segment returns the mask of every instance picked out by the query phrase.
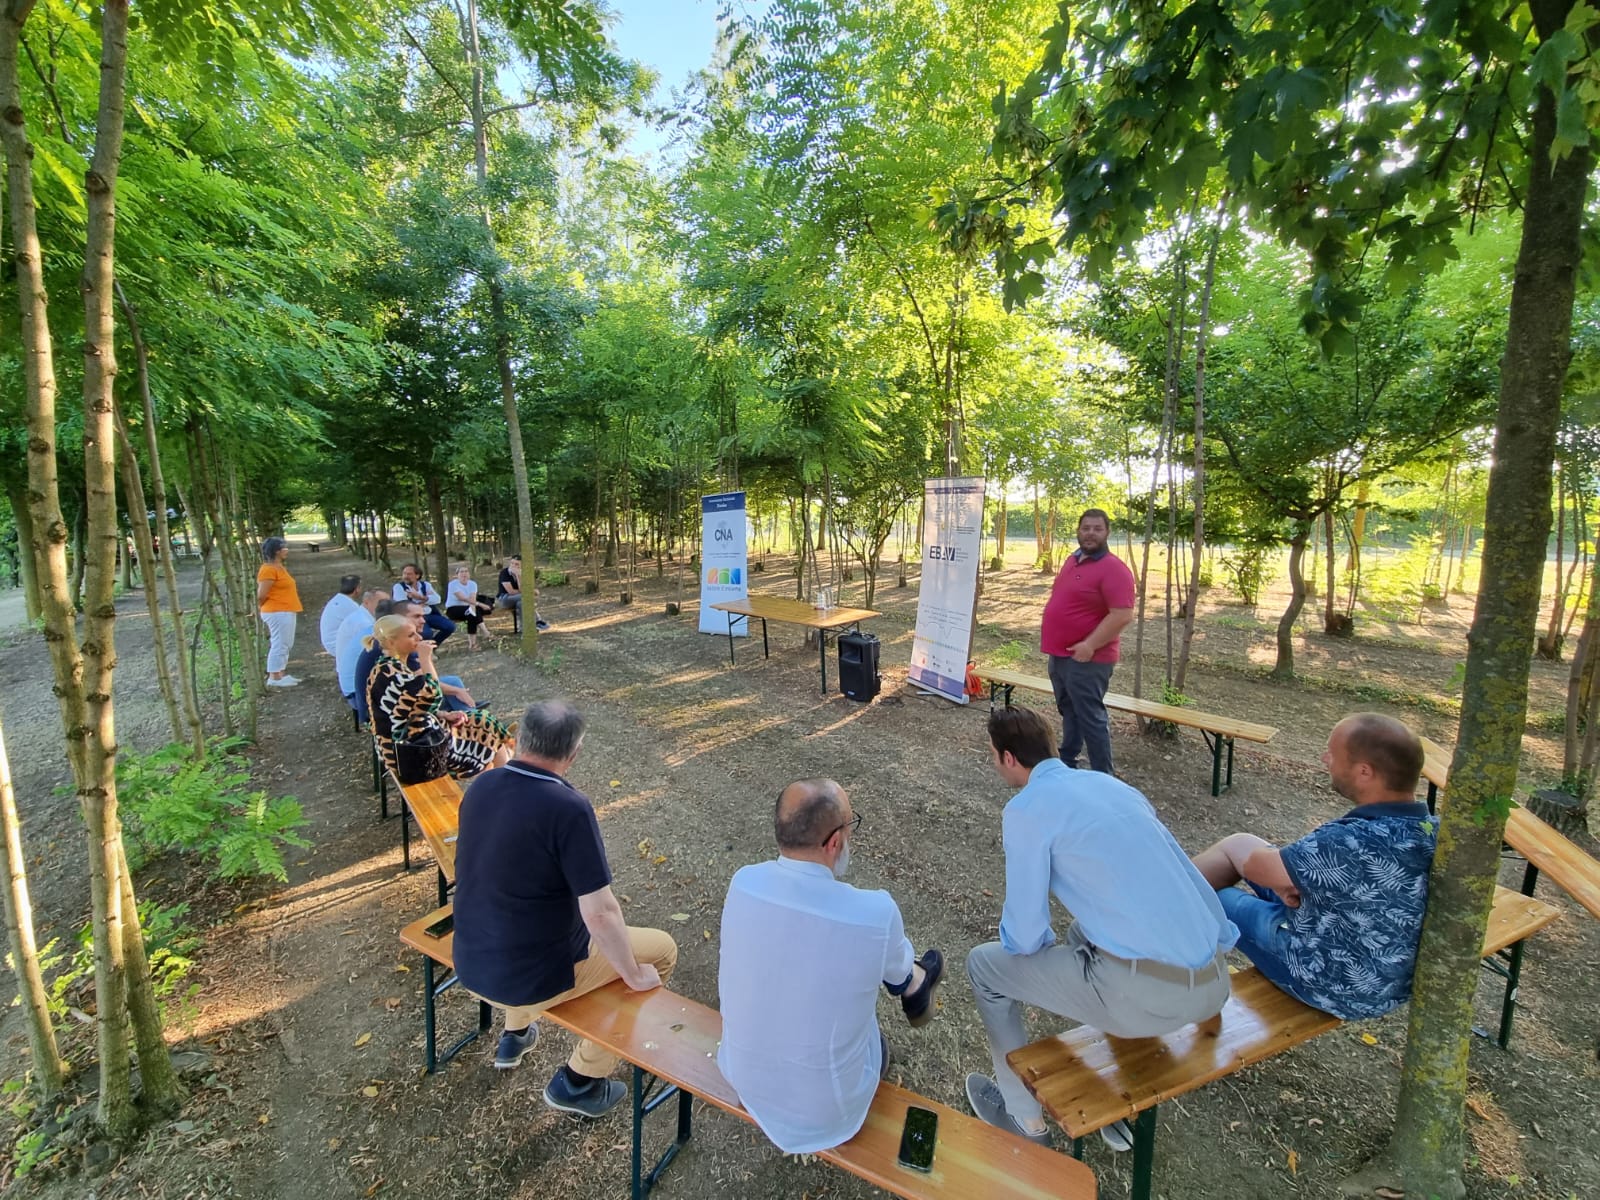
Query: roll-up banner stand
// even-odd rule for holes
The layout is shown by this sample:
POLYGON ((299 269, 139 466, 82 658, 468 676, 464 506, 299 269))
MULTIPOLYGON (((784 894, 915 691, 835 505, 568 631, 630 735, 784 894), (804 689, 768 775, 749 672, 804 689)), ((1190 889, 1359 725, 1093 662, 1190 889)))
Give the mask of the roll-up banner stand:
MULTIPOLYGON (((729 631, 728 614, 710 608, 715 603, 747 598, 748 591, 746 493, 741 491, 702 496, 702 564, 698 631, 726 636, 729 631)), ((749 622, 737 620, 732 629, 734 636, 749 636, 749 622)))
POLYGON ((917 619, 909 673, 910 682, 962 704, 966 703, 965 682, 976 596, 978 562, 981 551, 985 480, 981 477, 927 479, 922 532, 922 567, 917 619))

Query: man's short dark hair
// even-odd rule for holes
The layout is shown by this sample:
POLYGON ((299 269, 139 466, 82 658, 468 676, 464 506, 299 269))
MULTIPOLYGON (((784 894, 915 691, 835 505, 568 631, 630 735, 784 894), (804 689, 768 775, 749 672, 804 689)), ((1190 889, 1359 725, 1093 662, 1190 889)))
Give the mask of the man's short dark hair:
POLYGON ((536 701, 527 707, 522 716, 516 740, 516 753, 558 762, 571 758, 576 752, 585 730, 585 721, 581 714, 564 700, 536 701))
POLYGON ((843 791, 837 782, 824 778, 795 780, 780 792, 775 809, 775 836, 780 849, 819 848, 844 821, 843 791), (784 798, 795 792, 787 807, 784 798))
POLYGON ((1110 519, 1105 510, 1098 508, 1089 508, 1084 511, 1080 517, 1078 523, 1079 527, 1086 520, 1092 518, 1097 518, 1104 523, 1109 532, 1111 523, 1110 519))
POLYGON ((400 571, 402 574, 408 568, 415 569, 420 577, 423 573, 421 567, 415 562, 408 562, 401 565, 400 571))
POLYGON ((1351 762, 1367 763, 1389 791, 1400 793, 1415 792, 1424 763, 1424 750, 1418 736, 1403 723, 1392 717, 1375 713, 1359 713, 1347 718, 1346 752, 1351 762))
POLYGON ((995 750, 1001 754, 1010 752, 1020 765, 1030 769, 1039 763, 1057 755, 1053 731, 1044 717, 1035 710, 1022 706, 996 709, 990 713, 987 726, 988 735, 995 750))
POLYGON ((360 589, 361 577, 355 574, 348 574, 341 577, 339 588, 339 594, 352 596, 360 589))
POLYGON ((396 601, 390 596, 386 596, 374 606, 374 619, 388 615, 396 614, 400 608, 408 603, 407 601, 396 601))

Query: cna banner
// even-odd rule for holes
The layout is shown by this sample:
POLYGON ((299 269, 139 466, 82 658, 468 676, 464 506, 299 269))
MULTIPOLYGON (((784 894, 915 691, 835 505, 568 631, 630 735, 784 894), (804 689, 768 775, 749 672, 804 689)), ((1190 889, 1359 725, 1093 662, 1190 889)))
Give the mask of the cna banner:
MULTIPOLYGON (((710 608, 715 603, 747 598, 748 591, 746 494, 742 491, 702 496, 702 557, 699 620, 698 631, 726 635, 729 630, 727 614, 710 608)), ((749 622, 744 620, 733 625, 734 636, 749 636, 749 622)))
POLYGON ((966 703, 965 680, 975 603, 982 532, 985 480, 981 477, 931 479, 926 481, 922 535, 922 568, 916 627, 909 676, 911 682, 960 703, 966 703))

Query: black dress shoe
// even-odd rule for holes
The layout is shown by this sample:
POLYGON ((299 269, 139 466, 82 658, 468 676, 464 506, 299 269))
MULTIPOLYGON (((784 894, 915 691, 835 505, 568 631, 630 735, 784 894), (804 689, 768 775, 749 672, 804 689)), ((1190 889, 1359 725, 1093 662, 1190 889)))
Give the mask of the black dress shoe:
POLYGON ((942 977, 944 962, 941 952, 930 947, 916 962, 924 969, 925 977, 920 987, 906 992, 901 998, 902 1008, 910 1025, 920 1027, 928 1023, 933 1017, 933 994, 942 977))

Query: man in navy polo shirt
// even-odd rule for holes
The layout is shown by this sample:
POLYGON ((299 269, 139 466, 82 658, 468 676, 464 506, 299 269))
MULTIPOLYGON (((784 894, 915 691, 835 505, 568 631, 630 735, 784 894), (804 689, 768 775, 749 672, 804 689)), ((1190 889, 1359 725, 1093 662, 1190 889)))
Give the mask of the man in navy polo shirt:
POLYGON ((1224 909, 1240 930, 1239 949, 1276 985, 1310 1006, 1347 1020, 1381 1016, 1409 999, 1438 825, 1415 795, 1425 755, 1419 738, 1398 719, 1371 713, 1346 717, 1332 731, 1322 758, 1335 792, 1355 803, 1350 812, 1280 849, 1250 833, 1234 833, 1195 857, 1195 865, 1218 892, 1224 909))
MULTIPOLYGON (((546 1009, 620 979, 636 992, 655 988, 669 981, 678 955, 674 941, 665 931, 629 927, 609 885, 612 878, 592 803, 565 778, 581 750, 583 717, 561 700, 530 704, 518 729, 516 755, 507 766, 480 774, 468 786, 460 810, 454 910, 454 961, 459 980, 469 991, 504 1011, 504 1032, 499 1041, 494 1066, 504 1070, 517 1067, 538 1038, 537 1020, 546 1009)), ((628 1089, 609 1077, 619 1060, 591 1041, 582 1040, 543 1092, 550 1107, 594 1118, 618 1104, 628 1089)))
POLYGON ((1041 633, 1041 649, 1049 658, 1049 675, 1063 726, 1059 757, 1069 766, 1076 767, 1080 750, 1086 750, 1091 770, 1114 774, 1108 718, 1103 701, 1119 654, 1121 632, 1133 618, 1136 588, 1131 570, 1108 549, 1109 519, 1103 509, 1093 508, 1084 511, 1077 528, 1079 548, 1064 561, 1044 610, 1041 633))

